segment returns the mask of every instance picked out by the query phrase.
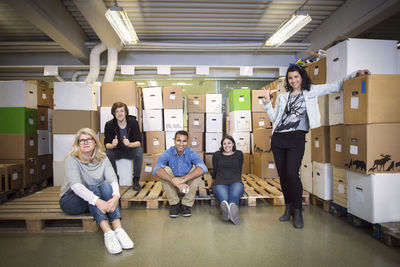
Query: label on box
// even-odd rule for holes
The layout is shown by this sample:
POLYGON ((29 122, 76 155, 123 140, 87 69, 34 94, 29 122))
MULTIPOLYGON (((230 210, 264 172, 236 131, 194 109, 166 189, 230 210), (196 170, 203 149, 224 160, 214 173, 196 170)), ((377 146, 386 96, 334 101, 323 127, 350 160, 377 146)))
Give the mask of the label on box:
POLYGON ((350 145, 350 154, 357 155, 358 155, 358 146, 350 145))
POLYGON ((259 104, 263 105, 261 104, 263 104, 263 99, 259 99, 259 104))
POLYGON ((42 93, 42 99, 47 99, 47 95, 44 93, 42 93))
POLYGON ((197 146, 197 142, 195 141, 193 141, 192 144, 192 146, 197 146))
POLYGON ((358 109, 359 102, 359 98, 357 97, 351 97, 351 109, 358 109))
POLYGON ((212 139, 211 144, 213 145, 217 145, 217 140, 216 139, 212 139))
POLYGON ((34 121, 31 117, 30 119, 29 117, 28 122, 30 125, 34 125, 34 121))
POLYGON ((270 169, 274 169, 275 168, 275 164, 273 163, 268 163, 268 168, 270 169))
POLYGON ((32 176, 35 172, 34 169, 30 169, 30 173, 32 176))
POLYGON ((341 144, 336 144, 335 148, 336 147, 335 151, 336 150, 337 152, 341 152, 342 147, 341 144))
POLYGON ((42 164, 42 170, 46 170, 46 164, 42 164))
POLYGON ((316 77, 319 73, 319 68, 317 67, 315 68, 314 69, 314 74, 316 77))
POLYGON ((200 102, 195 100, 193 103, 195 104, 193 105, 198 105, 199 103, 200 102))
POLYGON ((319 140, 315 140, 315 147, 318 148, 319 148, 319 140))
POLYGON ((159 144, 159 141, 157 140, 152 143, 156 146, 160 145, 159 144))
POLYGON ((18 173, 14 173, 12 176, 12 178, 13 180, 17 180, 18 178, 18 173))
POLYGON ((339 184, 338 187, 338 191, 340 194, 344 194, 345 193, 343 184, 339 184))
POLYGON ((170 94, 170 97, 168 97, 172 100, 175 100, 176 99, 175 94, 170 94))
POLYGON ((145 166, 145 172, 152 172, 152 167, 150 166, 145 166))
POLYGON ((333 103, 333 112, 334 114, 338 114, 343 113, 343 106, 341 98, 339 99, 335 99, 335 101, 333 103))
POLYGON ((258 125, 259 123, 259 126, 264 126, 264 121, 259 121, 258 125))
POLYGON ((194 124, 193 122, 194 125, 199 125, 199 121, 198 120, 194 120, 194 124))
POLYGON ((45 116, 43 114, 41 117, 41 121, 45 121, 45 116))
POLYGON ((245 98, 243 97, 239 97, 239 102, 244 102, 245 100, 245 98))
POLYGON ((29 142, 29 144, 30 146, 34 146, 34 140, 31 139, 29 142))

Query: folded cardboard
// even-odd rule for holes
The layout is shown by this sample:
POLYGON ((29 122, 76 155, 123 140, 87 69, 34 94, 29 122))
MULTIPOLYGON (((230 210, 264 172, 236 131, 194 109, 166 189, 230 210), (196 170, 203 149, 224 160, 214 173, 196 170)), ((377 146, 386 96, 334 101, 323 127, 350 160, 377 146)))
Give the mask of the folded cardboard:
MULTIPOLYGON (((110 120, 114 118, 111 112, 111 107, 100 107, 100 132, 103 133, 104 133, 105 128, 105 124, 110 120)), ((139 119, 138 108, 134 106, 127 106, 129 115, 131 115, 135 116, 138 121, 139 119)))
POLYGON ((219 150, 219 149, 221 145, 222 136, 222 132, 212 133, 206 132, 208 133, 205 133, 206 138, 205 136, 206 142, 205 140, 206 146, 205 144, 206 149, 205 152, 208 153, 213 153, 219 150))
POLYGON ((142 170, 140 178, 141 181, 151 181, 158 180, 160 179, 152 175, 153 170, 156 164, 158 159, 161 154, 150 154, 145 153, 143 156, 142 170))
POLYGON ((200 152, 204 151, 204 133, 202 132, 189 132, 188 135, 188 147, 189 147, 194 150, 200 152))
POLYGON ((102 82, 101 89, 101 107, 111 107, 116 102, 122 102, 129 106, 138 106, 138 100, 139 102, 138 93, 136 82, 132 81, 117 81, 113 82, 102 82))
POLYGON ((20 164, 0 164, 0 192, 14 191, 22 188, 23 178, 23 166, 20 164))
POLYGON ((358 124, 381 123, 391 123, 400 122, 400 113, 398 108, 400 96, 399 83, 400 85, 400 75, 393 75, 374 74, 370 75, 366 75, 347 80, 344 83, 344 124, 358 124))
POLYGON ((328 96, 329 100, 329 125, 333 125, 342 124, 344 123, 344 117, 343 100, 343 96, 344 94, 342 89, 340 92, 331 94, 328 96))
POLYGON ((206 112, 205 95, 203 94, 189 94, 186 96, 187 102, 187 112, 190 113, 204 113, 206 112))
POLYGON ((257 129, 253 131, 253 153, 256 152, 260 153, 261 152, 270 152, 271 150, 271 145, 272 129, 257 129))
POLYGON ((222 111, 222 94, 206 94, 206 113, 221 113, 222 111))
POLYGON ((253 132, 255 129, 266 128, 272 128, 272 124, 270 121, 268 116, 266 112, 252 112, 252 126, 253 132))
POLYGON ((311 142, 312 152, 311 150, 312 161, 314 161, 322 163, 329 163, 330 161, 330 131, 329 126, 322 126, 311 130, 311 142))
POLYGON ((164 109, 164 130, 167 131, 176 131, 183 130, 184 123, 183 122, 183 109, 164 109))
POLYGON ((164 131, 158 131, 156 132, 147 132, 145 133, 146 137, 146 153, 161 153, 165 151, 165 136, 164 131))
POLYGON ((162 88, 163 101, 163 105, 164 109, 183 109, 183 88, 181 87, 175 87, 167 86, 162 88))
POLYGON ((321 163, 313 161, 312 163, 313 165, 313 183, 312 188, 313 192, 312 193, 318 197, 324 200, 332 200, 333 198, 333 168, 331 164, 327 163, 321 163))
POLYGON ((49 120, 48 118, 49 112, 47 107, 38 107, 37 112, 37 120, 36 118, 37 124, 37 130, 49 130, 49 120))
POLYGON ((251 115, 251 111, 249 110, 237 110, 229 113, 230 121, 230 130, 240 132, 240 131, 245 132, 250 132, 252 129, 251 115))
POLYGON ((11 107, 9 108, 0 108, 0 133, 26 134, 35 134, 37 130, 37 109, 34 109, 22 107, 11 107))
POLYGON ((157 109, 151 110, 145 110, 147 109, 143 110, 143 130, 144 132, 151 131, 163 131, 163 120, 162 111, 161 109, 155 110, 157 109))
POLYGON ((99 132, 99 112, 91 110, 54 110, 53 115, 53 133, 58 134, 76 134, 79 129, 84 128, 89 128, 93 129, 96 133, 99 132))
POLYGON ((345 126, 343 124, 339 125, 329 126, 330 132, 330 163, 335 166, 341 168, 343 168, 345 163, 345 159, 344 140, 345 140, 344 131, 345 126))
POLYGON ((346 125, 344 134, 345 138, 344 146, 345 168, 349 170, 364 173, 380 173, 387 172, 391 173, 396 172, 400 172, 400 145, 399 141, 400 123, 393 123, 389 124, 379 124, 357 125, 346 125))
POLYGON ((18 81, 0 81, 0 107, 24 107, 33 109, 37 109, 37 87, 35 84, 28 81, 16 80, 18 81))
POLYGON ((33 158, 37 156, 38 152, 38 134, 0 134, 0 159, 20 159, 33 158))
POLYGON ((229 92, 229 112, 242 110, 246 110, 251 111, 251 90, 249 89, 234 89, 230 91, 229 92))
POLYGON ((61 110, 92 110, 96 111, 98 106, 100 105, 100 82, 93 82, 89 83, 85 82, 54 82, 54 109, 61 110))
POLYGON ((38 156, 50 154, 49 143, 49 131, 45 130, 38 130, 37 138, 38 138, 37 142, 38 146, 38 156))
POLYGON ((341 206, 342 207, 346 208, 348 207, 347 202, 348 199, 347 194, 347 172, 345 169, 341 168, 333 167, 333 202, 341 206))
POLYGON ((272 152, 265 152, 263 153, 254 153, 253 158, 253 170, 254 174, 261 178, 269 178, 267 179, 275 178, 279 178, 276 167, 274 159, 272 152))
POLYGON ((221 113, 206 113, 206 132, 221 132, 223 131, 223 127, 222 120, 223 114, 221 113))
POLYGON ((22 189, 25 189, 29 187, 34 184, 36 184, 39 182, 38 180, 36 164, 36 158, 31 158, 27 159, 0 159, 0 164, 15 164, 22 165, 22 189))
POLYGON ((189 132, 204 132, 205 130, 205 122, 204 124, 205 117, 204 119, 205 113, 189 113, 188 120, 188 128, 189 132))
POLYGON ((148 88, 144 88, 142 89, 143 99, 144 109, 147 110, 153 110, 162 109, 163 107, 162 88, 160 87, 150 87, 148 88))

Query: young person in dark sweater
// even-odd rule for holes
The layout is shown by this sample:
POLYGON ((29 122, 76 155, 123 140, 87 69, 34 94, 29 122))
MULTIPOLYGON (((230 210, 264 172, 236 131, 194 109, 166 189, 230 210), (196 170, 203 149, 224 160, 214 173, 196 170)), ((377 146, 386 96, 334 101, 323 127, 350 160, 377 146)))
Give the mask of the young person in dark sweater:
POLYGON ((212 176, 213 180, 213 192, 220 203, 220 207, 222 212, 222 218, 225 222, 231 220, 235 225, 240 224, 239 209, 239 201, 243 194, 244 190, 244 186, 241 179, 242 167, 244 159, 242 151, 236 149, 235 139, 227 134, 222 140, 220 150, 214 153, 212 160, 213 168, 213 172, 212 176))

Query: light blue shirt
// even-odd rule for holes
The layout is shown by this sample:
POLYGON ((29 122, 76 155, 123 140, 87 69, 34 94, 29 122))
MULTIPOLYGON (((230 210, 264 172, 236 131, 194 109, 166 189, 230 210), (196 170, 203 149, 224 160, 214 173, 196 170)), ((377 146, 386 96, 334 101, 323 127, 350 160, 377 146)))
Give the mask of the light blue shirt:
POLYGON ((159 157, 156 165, 152 173, 155 177, 157 171, 161 168, 168 166, 172 169, 174 176, 179 177, 184 176, 190 172, 193 166, 199 167, 203 169, 204 173, 208 172, 207 168, 203 161, 197 153, 197 152, 188 147, 186 147, 182 155, 179 156, 174 145, 167 150, 159 157))

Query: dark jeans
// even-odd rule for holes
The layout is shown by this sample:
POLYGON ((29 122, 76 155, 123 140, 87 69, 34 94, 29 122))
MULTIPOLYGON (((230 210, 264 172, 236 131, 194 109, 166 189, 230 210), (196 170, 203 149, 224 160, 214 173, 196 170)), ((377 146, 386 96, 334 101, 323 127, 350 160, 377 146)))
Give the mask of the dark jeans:
POLYGON ((274 133, 271 140, 271 147, 274 157, 275 162, 280 179, 280 181, 286 204, 292 204, 293 208, 300 209, 302 206, 302 193, 303 189, 299 173, 302 159, 304 154, 305 142, 305 132, 301 131, 292 131, 294 132, 278 133, 274 133))
POLYGON ((117 171, 116 160, 123 159, 132 159, 133 161, 133 176, 136 177, 140 177, 141 172, 142 168, 143 156, 143 151, 141 147, 132 148, 122 147, 120 148, 115 148, 110 150, 108 149, 106 150, 106 154, 110 161, 116 174, 118 175, 117 171))
MULTIPOLYGON (((121 219, 120 211, 118 205, 114 211, 114 212, 103 214, 97 207, 90 204, 78 196, 70 189, 60 199, 59 203, 61 208, 66 214, 73 215, 79 215, 85 213, 89 211, 94 218, 98 225, 103 220, 107 220, 111 223, 116 219, 121 219)), ((86 187, 102 200, 107 201, 112 198, 112 193, 113 191, 111 186, 108 182, 104 182, 99 185, 91 185, 86 187)))
POLYGON ((214 193, 219 202, 226 201, 230 204, 231 203, 235 203, 238 207, 239 205, 239 201, 243 194, 244 190, 244 185, 240 182, 236 182, 229 185, 221 185, 223 184, 214 185, 213 189, 213 193, 214 193))

